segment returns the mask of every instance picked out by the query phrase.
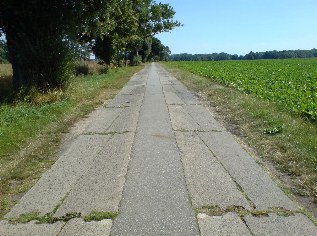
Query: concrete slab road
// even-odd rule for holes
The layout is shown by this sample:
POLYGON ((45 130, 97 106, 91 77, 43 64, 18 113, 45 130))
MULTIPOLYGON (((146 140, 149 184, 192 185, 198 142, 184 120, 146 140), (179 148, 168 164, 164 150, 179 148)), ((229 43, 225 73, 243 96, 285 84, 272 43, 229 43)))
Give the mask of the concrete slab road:
POLYGON ((0 235, 111 235, 115 236, 134 235, 265 235, 317 235, 317 227, 300 210, 298 204, 292 201, 234 138, 214 117, 205 104, 191 93, 177 80, 157 63, 152 63, 134 75, 128 83, 114 99, 107 101, 76 127, 76 137, 60 156, 57 162, 47 171, 33 188, 29 190, 0 223, 0 235), (12 219, 18 222, 35 214, 39 215, 28 223, 11 224, 12 219), (43 224, 35 224, 40 218, 43 224))

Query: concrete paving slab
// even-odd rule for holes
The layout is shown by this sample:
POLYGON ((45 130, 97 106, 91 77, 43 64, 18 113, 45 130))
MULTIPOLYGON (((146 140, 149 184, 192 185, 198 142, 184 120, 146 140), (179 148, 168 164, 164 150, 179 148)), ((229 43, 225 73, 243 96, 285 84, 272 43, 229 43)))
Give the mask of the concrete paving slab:
POLYGON ((80 218, 76 218, 69 221, 62 230, 58 236, 110 236, 111 229, 112 225, 112 220, 104 220, 96 222, 86 222, 80 218))
POLYGON ((81 176, 88 170, 96 157, 97 159, 100 148, 104 146, 110 137, 105 135, 81 135, 75 140, 66 152, 58 160, 41 178, 21 199, 5 217, 9 218, 18 216, 26 213, 37 212, 43 215, 47 213, 52 212, 55 207, 60 204, 61 201, 71 189, 81 176))
POLYGON ((164 94, 166 92, 176 93, 176 91, 172 85, 173 84, 165 84, 167 85, 162 85, 163 89, 164 94))
POLYGON ((230 176, 201 140, 195 132, 176 132, 176 139, 181 152, 182 161, 185 173, 186 181, 191 197, 192 204, 194 208, 198 208, 206 206, 219 206, 224 209, 230 206, 241 206, 246 209, 250 209, 248 201, 239 190, 230 176))
POLYGON ((134 133, 129 133, 127 134, 115 134, 110 138, 108 142, 103 145, 98 153, 98 156, 92 164, 89 170, 80 178, 72 189, 67 197, 57 211, 55 216, 61 216, 73 212, 80 212, 84 216, 89 214, 93 211, 102 212, 112 211, 113 212, 118 212, 119 204, 122 197, 123 185, 124 185, 127 168, 130 157, 131 149, 134 138, 134 133))
POLYGON ((132 105, 134 106, 127 107, 123 109, 119 115, 113 122, 107 131, 108 132, 115 132, 119 133, 128 132, 135 132, 136 129, 139 116, 140 106, 136 106, 132 105))
POLYGON ((0 235, 3 236, 44 236, 42 235, 49 236, 56 236, 60 232, 62 228, 65 223, 63 222, 57 222, 53 224, 37 224, 34 222, 30 222, 26 224, 16 224, 16 225, 8 223, 7 221, 0 221, 0 235))
POLYGON ((108 101, 105 107, 110 108, 130 107, 132 103, 135 106, 140 106, 142 103, 143 98, 143 94, 119 94, 113 99, 108 101))
POLYGON ((144 82, 136 81, 131 81, 125 86, 124 86, 118 95, 118 96, 123 95, 144 94, 145 90, 145 84, 144 82))
POLYGON ((313 236, 317 235, 317 227, 305 216, 301 214, 296 214, 293 216, 284 217, 286 216, 279 216, 275 214, 270 214, 269 217, 254 217, 249 215, 245 216, 246 223, 254 235, 264 235, 279 236, 283 235, 288 236, 288 235, 297 236, 313 236))
POLYGON ((163 78, 160 79, 162 87, 163 87, 163 91, 165 86, 169 86, 173 85, 173 82, 170 81, 168 75, 167 77, 162 79, 163 78))
POLYGON ((185 103, 173 92, 164 92, 165 97, 166 101, 167 104, 170 105, 182 105, 185 103))
POLYGON ((195 216, 191 208, 186 188, 185 181, 179 154, 171 126, 166 103, 162 92, 162 88, 156 71, 156 67, 153 64, 149 70, 149 78, 142 108, 141 108, 139 121, 131 160, 129 166, 129 170, 120 209, 120 213, 114 222, 111 235, 198 235, 198 230, 195 219, 195 216))
POLYGON ((183 107, 184 106, 176 105, 169 105, 168 107, 173 130, 178 131, 195 131, 200 130, 200 128, 196 121, 187 113, 183 107))
POLYGON ((298 208, 283 192, 277 185, 246 151, 240 146, 228 132, 200 132, 199 135, 238 184, 240 185, 247 195, 255 205, 257 209, 268 209, 274 207, 282 207, 289 210, 297 210, 298 208))
POLYGON ((201 236, 229 236, 227 235, 234 236, 250 236, 252 235, 245 224, 243 222, 240 218, 240 217, 233 213, 228 213, 222 216, 209 216, 205 214, 199 214, 197 215, 198 223, 200 228, 201 236))
POLYGON ((144 94, 145 92, 146 87, 145 86, 144 84, 140 85, 135 85, 132 91, 130 92, 133 94, 144 94))
POLYGON ((157 70, 159 75, 163 76, 163 79, 160 80, 164 82, 164 84, 168 84, 165 81, 167 80, 172 83, 172 85, 175 90, 177 95, 185 104, 190 105, 201 104, 201 100, 200 102, 196 96, 195 96, 190 92, 187 89, 184 85, 173 76, 165 70, 162 66, 158 65, 157 66, 157 70))
POLYGON ((123 95, 132 95, 132 91, 134 90, 134 85, 128 85, 127 83, 127 85, 123 87, 121 91, 120 91, 118 95, 120 96, 123 95))
POLYGON ((84 131, 84 133, 97 133, 101 134, 102 133, 106 133, 109 128, 111 125, 116 119, 120 114, 122 112, 123 108, 108 108, 100 107, 89 116, 89 123, 84 131))
POLYGON ((202 102, 197 99, 194 95, 187 90, 183 90, 187 87, 183 88, 185 87, 178 85, 173 85, 173 86, 177 92, 177 94, 184 103, 188 105, 193 105, 202 104, 202 102))
MULTIPOLYGON (((139 85, 145 85, 146 83, 146 79, 147 81, 148 74, 146 73, 146 69, 145 69, 141 70, 141 71, 137 73, 133 76, 131 78, 125 86, 126 88, 126 86, 139 85), (144 70, 145 72, 143 72, 144 70)), ((147 67, 146 65, 145 68, 147 67)))
POLYGON ((225 130, 223 126, 221 126, 219 122, 215 120, 215 119, 207 108, 202 105, 186 105, 188 106, 183 106, 185 111, 192 117, 199 126, 200 127, 199 130, 202 131, 223 131, 225 130))
MULTIPOLYGON (((186 86, 182 84, 182 83, 169 73, 167 73, 166 72, 165 77, 164 79, 169 81, 170 82, 174 85, 179 87, 182 90, 187 90, 186 86)), ((162 70, 164 70, 163 67, 162 70)))
POLYGON ((220 132, 225 130, 211 115, 207 109, 201 105, 168 105, 169 110, 173 129, 177 131, 196 131, 209 132, 207 131, 216 132, 220 132))
POLYGON ((145 90, 146 81, 147 77, 147 74, 144 74, 140 72, 131 77, 131 78, 128 82, 122 89, 118 94, 118 96, 124 95, 143 94, 144 94, 145 90))

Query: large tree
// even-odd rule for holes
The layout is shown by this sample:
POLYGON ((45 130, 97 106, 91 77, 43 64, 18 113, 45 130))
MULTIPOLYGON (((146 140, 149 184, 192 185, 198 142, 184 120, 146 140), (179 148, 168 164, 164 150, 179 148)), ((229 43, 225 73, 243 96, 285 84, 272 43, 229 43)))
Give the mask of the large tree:
POLYGON ((109 31, 94 42, 93 50, 97 57, 107 62, 109 62, 117 55, 129 56, 130 60, 135 64, 142 59, 141 56, 146 60, 150 52, 152 35, 153 36, 158 33, 170 31, 176 27, 181 26, 180 22, 173 20, 175 12, 173 8, 168 4, 157 3, 153 0, 122 0, 117 5, 117 9, 114 9, 112 16, 115 20, 113 29, 109 31), (143 55, 139 55, 141 50, 143 55))
POLYGON ((112 23, 109 16, 108 11, 114 4, 115 0, 36 0, 28 1, 12 0, 0 0, 0 31, 4 32, 6 37, 9 54, 9 59, 12 64, 13 70, 13 84, 16 89, 23 87, 28 89, 34 87, 44 91, 48 89, 64 86, 71 73, 71 67, 70 65, 72 57, 71 52, 72 45, 78 42, 84 43, 103 33, 110 27, 112 23))
POLYGON ((171 52, 168 46, 163 45, 160 40, 154 37, 152 39, 152 48, 151 52, 149 56, 149 59, 153 61, 165 61, 169 60, 169 55, 170 57, 171 52))
POLYGON ((138 19, 133 10, 131 0, 121 0, 112 8, 110 13, 112 25, 111 29, 108 29, 102 33, 92 42, 91 46, 96 56, 108 64, 113 60, 119 60, 125 57, 126 48, 129 41, 136 37, 136 33, 138 28, 138 19))
POLYGON ((135 12, 138 17, 138 28, 137 35, 136 39, 132 43, 133 47, 133 51, 136 55, 138 57, 144 41, 148 38, 162 32, 166 32, 170 31, 176 27, 183 25, 180 22, 173 20, 174 14, 175 16, 175 11, 171 5, 167 4, 157 3, 152 0, 133 0, 133 7, 135 12))

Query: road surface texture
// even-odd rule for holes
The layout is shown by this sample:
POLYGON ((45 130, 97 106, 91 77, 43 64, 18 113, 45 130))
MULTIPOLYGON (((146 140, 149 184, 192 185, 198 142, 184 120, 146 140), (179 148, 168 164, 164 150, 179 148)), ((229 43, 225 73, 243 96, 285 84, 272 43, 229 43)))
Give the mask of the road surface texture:
POLYGON ((153 63, 135 75, 114 99, 108 101, 75 127, 76 135, 50 170, 46 172, 33 188, 25 194, 0 223, 0 235, 110 235, 114 236, 133 235, 295 235, 317 235, 317 228, 301 211, 298 205, 289 199, 278 186, 258 164, 215 119, 204 103, 200 101, 169 73, 156 63, 153 63), (29 215, 35 212, 44 219, 47 215, 56 220, 39 224, 34 221, 23 224, 10 224, 10 219, 29 215), (119 213, 115 219, 102 218, 86 222, 84 218, 94 212, 109 213, 119 213), (72 216, 65 220, 70 213, 77 213, 72 216))

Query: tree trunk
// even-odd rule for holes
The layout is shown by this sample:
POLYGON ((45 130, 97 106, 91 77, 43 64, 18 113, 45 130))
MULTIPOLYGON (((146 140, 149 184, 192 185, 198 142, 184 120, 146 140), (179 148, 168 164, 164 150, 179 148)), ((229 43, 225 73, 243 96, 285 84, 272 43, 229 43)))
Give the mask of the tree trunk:
POLYGON ((27 90, 34 87, 42 91, 51 89, 60 88, 65 85, 72 72, 71 55, 69 52, 69 46, 58 26, 59 21, 54 21, 51 16, 55 16, 55 11, 50 12, 49 0, 44 8, 36 5, 34 1, 32 3, 26 2, 13 1, 11 5, 7 4, 5 9, 0 9, 2 14, 3 26, 6 36, 9 55, 9 59, 12 64, 13 72, 13 88, 17 90, 24 88, 27 90), (32 13, 30 10, 34 10, 32 13))
POLYGON ((13 86, 14 90, 18 90, 23 87, 28 88, 32 86, 32 77, 27 72, 27 65, 26 61, 30 61, 32 59, 30 58, 24 58, 23 53, 28 46, 29 45, 25 45, 26 41, 26 39, 20 39, 22 34, 18 34, 9 28, 11 27, 6 27, 6 36, 10 63, 12 64, 13 74, 13 86))

